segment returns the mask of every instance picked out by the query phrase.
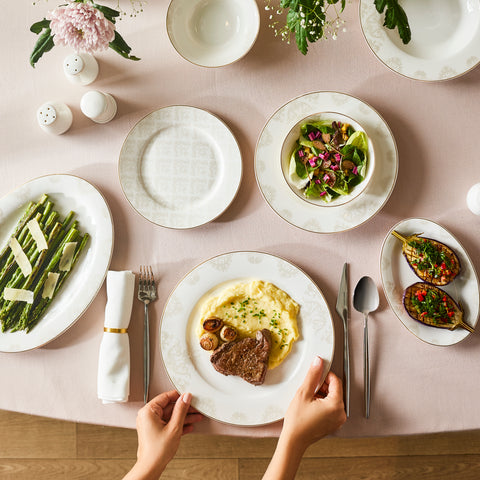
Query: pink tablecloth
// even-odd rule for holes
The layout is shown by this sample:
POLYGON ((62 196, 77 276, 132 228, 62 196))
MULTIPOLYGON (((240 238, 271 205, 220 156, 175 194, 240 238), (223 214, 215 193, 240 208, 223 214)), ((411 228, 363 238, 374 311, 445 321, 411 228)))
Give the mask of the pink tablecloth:
MULTIPOLYGON (((33 70, 27 61, 36 37, 27 30, 32 23, 42 18, 50 4, 8 1, 2 8, 3 25, 0 34, 3 50, 0 88, 2 98, 0 195, 37 176, 55 173, 75 174, 95 184, 107 199, 115 223, 115 246, 111 266, 113 270, 137 269, 140 264, 151 263, 159 279, 159 298, 152 306, 152 345, 158 345, 158 322, 167 297, 178 281, 194 266, 219 253, 237 250, 265 251, 285 257, 306 271, 319 284, 333 313, 343 262, 351 264, 351 290, 360 276, 371 275, 381 290, 379 255, 384 236, 397 221, 407 217, 424 217, 439 222, 453 232, 466 248, 478 269, 480 220, 465 207, 466 190, 480 179, 478 163, 478 120, 480 112, 480 68, 449 82, 424 83, 401 77, 384 67, 370 51, 361 33, 357 1, 347 6, 345 31, 336 39, 314 45, 306 57, 273 36, 260 0, 262 27, 256 44, 244 59, 227 67, 212 69, 195 66, 182 59, 170 44, 164 25, 168 1, 149 2, 135 19, 124 18, 118 28, 142 61, 130 62, 110 51, 98 56, 101 76, 89 87, 75 87, 63 77, 62 62, 68 51, 60 46, 47 54, 33 70), (399 174, 393 194, 381 212, 360 227, 341 233, 323 235, 297 229, 283 220, 268 206, 257 187, 254 172, 254 150, 261 128, 276 109, 294 97, 320 89, 348 93, 366 101, 382 115, 392 130, 399 148, 399 174), (199 107, 216 114, 230 126, 242 149, 244 173, 238 196, 228 210, 212 223, 187 231, 162 228, 146 221, 132 209, 121 191, 116 164, 124 139, 137 120, 159 107, 178 104, 199 107), (62 100, 74 110, 72 130, 59 137, 47 135, 36 126, 35 109, 47 100, 62 100), (83 116, 79 108, 80 98, 90 87, 110 93, 118 100, 118 115, 112 122, 99 126, 83 116)), ((340 436, 364 436, 421 433, 480 428, 478 372, 480 368, 479 336, 474 334, 453 347, 435 347, 418 340, 395 318, 382 292, 380 308, 370 320, 372 384, 371 419, 363 419, 362 317, 351 313, 352 413, 340 436)), ((0 408, 82 422, 134 427, 136 412, 142 403, 142 305, 135 301, 130 330, 132 357, 131 402, 119 405, 103 405, 96 397, 97 358, 102 332, 106 296, 104 286, 88 310, 70 330, 43 348, 20 354, 0 354, 0 408)), ((240 435, 276 435, 279 424, 251 429, 224 425, 212 420, 204 420, 201 432, 240 435)), ((171 388, 158 348, 154 348, 151 393, 171 388)), ((334 313, 333 320, 337 334, 333 371, 342 375, 341 323, 334 313)))

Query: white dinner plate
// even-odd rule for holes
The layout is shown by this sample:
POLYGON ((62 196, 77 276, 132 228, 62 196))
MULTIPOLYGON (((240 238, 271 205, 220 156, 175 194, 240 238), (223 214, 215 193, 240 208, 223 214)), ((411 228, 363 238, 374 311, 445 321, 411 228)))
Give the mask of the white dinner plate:
POLYGON ((180 281, 171 294, 165 306, 160 327, 160 347, 166 370, 175 388, 181 392, 190 391, 193 395, 193 406, 207 416, 226 423, 245 426, 268 424, 283 418, 289 403, 305 375, 316 354, 325 360, 325 376, 330 367, 334 349, 334 331, 330 312, 322 292, 306 274, 290 262, 270 254, 245 251, 227 253, 212 258, 197 266, 180 281), (281 365, 267 372, 264 384, 255 387, 238 377, 222 375, 214 369, 209 360, 210 355, 200 347, 196 329, 199 321, 199 309, 203 301, 232 282, 248 281, 254 279, 263 280, 272 283, 284 291, 300 305, 298 320, 300 338, 294 343, 291 351, 281 365))
POLYGON ((275 112, 265 125, 258 140, 255 155, 255 174, 260 190, 266 201, 278 215, 291 224, 305 230, 320 233, 331 233, 349 230, 361 225, 381 210, 393 191, 398 171, 398 155, 396 143, 389 127, 380 115, 369 105, 355 97, 342 93, 324 91, 305 94, 290 101, 275 112), (297 122, 310 115, 332 111, 337 112, 355 119, 362 127, 372 142, 375 152, 376 164, 371 180, 361 195, 345 204, 326 208, 311 203, 301 198, 293 192, 284 177, 281 164, 281 149, 285 138, 297 122))
POLYGON ((388 233, 383 242, 380 259, 380 266, 383 288, 389 304, 394 313, 410 332, 425 342, 435 345, 444 346, 456 344, 468 336, 469 332, 461 327, 452 331, 425 325, 411 318, 403 307, 403 293, 408 286, 421 281, 413 272, 402 253, 402 243, 390 233, 394 230, 405 236, 422 233, 424 237, 431 238, 447 245, 457 254, 461 267, 461 272, 453 282, 441 288, 449 294, 455 301, 460 303, 464 311, 464 322, 475 328, 478 320, 480 299, 478 277, 473 264, 465 249, 450 232, 440 225, 429 220, 417 218, 410 218, 397 223, 388 233))
POLYGON ((37 178, 21 186, 16 190, 0 199, 0 223, 2 227, 0 238, 0 245, 5 245, 29 202, 36 201, 44 194, 48 194, 54 204, 54 208, 64 218, 70 211, 74 211, 81 231, 89 234, 90 238, 85 250, 81 255, 74 269, 40 321, 28 334, 24 332, 0 332, 0 352, 19 352, 41 347, 57 337, 73 325, 94 299, 102 285, 109 266, 113 249, 113 225, 110 210, 103 196, 94 186, 81 178, 69 175, 50 175, 37 178))
POLYGON ((411 31, 411 39, 409 43, 403 44, 396 29, 392 30, 383 27, 384 15, 377 12, 373 0, 360 0, 360 18, 362 29, 368 45, 381 62, 397 73, 416 80, 435 81, 451 79, 459 76, 476 67, 480 61, 480 0, 404 0, 400 2, 408 18, 411 31))
POLYGON ((219 118, 208 112, 198 108, 187 106, 168 106, 152 112, 137 123, 129 133, 122 147, 119 160, 119 175, 122 188, 126 197, 134 209, 148 220, 158 225, 178 229, 185 229, 202 225, 218 217, 232 202, 238 190, 242 174, 242 161, 240 149, 231 131, 219 118))

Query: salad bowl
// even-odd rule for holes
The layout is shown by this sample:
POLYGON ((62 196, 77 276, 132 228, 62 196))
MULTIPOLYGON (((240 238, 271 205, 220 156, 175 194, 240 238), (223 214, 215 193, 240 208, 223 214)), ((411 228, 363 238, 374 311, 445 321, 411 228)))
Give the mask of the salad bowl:
POLYGON ((193 64, 206 67, 218 67, 230 64, 238 60, 248 53, 255 42, 258 35, 260 24, 260 18, 258 6, 255 0, 172 0, 168 8, 166 22, 168 36, 174 48, 180 55, 193 64))
MULTIPOLYGON (((369 184, 372 178, 375 167, 375 158, 373 142, 362 126, 355 120, 347 115, 332 111, 312 114, 295 123, 284 139, 280 153, 281 168, 286 182, 293 193, 306 202, 323 207, 331 207, 343 205, 360 196, 369 184), (324 196, 306 196, 308 178, 300 178, 297 174, 294 156, 299 144, 297 142, 302 136, 302 128, 309 123, 331 125, 333 122, 350 127, 355 132, 364 132, 367 144, 362 147, 366 150, 366 168, 362 179, 357 185, 350 187, 349 191, 327 200, 324 196)), ((331 166, 327 171, 334 170, 333 175, 340 179, 342 175, 343 156, 337 155, 338 163, 334 159, 331 166)), ((328 185, 323 183, 322 175, 314 181, 322 188, 328 185)), ((316 155, 317 164, 326 165, 316 155)), ((303 137, 302 144, 316 142, 303 142, 310 139, 303 137)), ((330 150, 330 158, 334 158, 334 152, 330 150)), ((329 164, 331 160, 326 160, 329 164)), ((328 174, 323 179, 327 178, 328 174)))

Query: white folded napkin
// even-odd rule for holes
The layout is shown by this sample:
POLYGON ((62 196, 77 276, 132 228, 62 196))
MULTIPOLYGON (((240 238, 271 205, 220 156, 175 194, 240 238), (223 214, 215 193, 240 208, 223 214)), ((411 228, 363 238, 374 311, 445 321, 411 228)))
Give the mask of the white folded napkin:
POLYGON ((129 325, 134 295, 135 275, 130 271, 108 271, 106 280, 107 302, 105 311, 104 332, 100 347, 98 366, 97 391, 98 398, 107 403, 124 402, 128 401, 130 386, 130 348, 127 330, 129 325))

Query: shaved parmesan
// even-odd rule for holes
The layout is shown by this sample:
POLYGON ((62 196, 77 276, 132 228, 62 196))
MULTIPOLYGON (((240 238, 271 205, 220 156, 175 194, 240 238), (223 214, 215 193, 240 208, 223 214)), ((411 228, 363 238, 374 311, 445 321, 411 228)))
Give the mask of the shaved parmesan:
POLYGON ((34 295, 33 291, 6 287, 3 292, 3 296, 5 300, 14 301, 23 301, 32 304, 34 300, 34 295))
POLYGON ((27 257, 16 238, 12 237, 10 240, 9 245, 14 255, 15 260, 17 264, 21 270, 23 275, 26 277, 28 277, 32 271, 32 267, 27 257))
POLYGON ((77 242, 67 242, 64 247, 61 258, 59 264, 59 271, 69 271, 71 267, 73 259, 77 244, 77 242))
POLYGON ((45 282, 42 294, 42 298, 52 298, 60 275, 59 273, 49 272, 47 276, 47 278, 45 282))
POLYGON ((29 230, 37 246, 37 249, 40 251, 48 249, 47 242, 39 224, 36 219, 32 219, 27 223, 27 227, 29 230))

